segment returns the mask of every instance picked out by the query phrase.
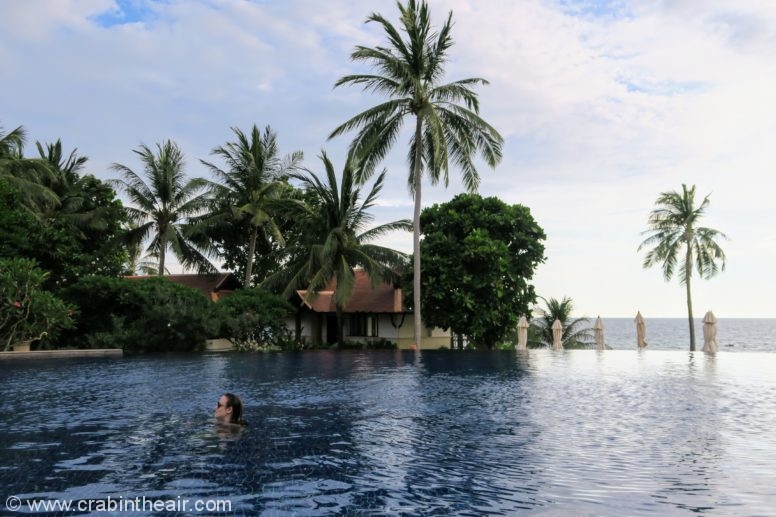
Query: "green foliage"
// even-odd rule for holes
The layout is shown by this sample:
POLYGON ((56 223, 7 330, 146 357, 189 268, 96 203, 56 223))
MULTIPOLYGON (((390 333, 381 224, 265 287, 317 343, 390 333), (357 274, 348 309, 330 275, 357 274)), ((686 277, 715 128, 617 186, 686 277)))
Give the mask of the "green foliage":
POLYGON ((551 347, 553 341, 552 326, 555 320, 559 320, 562 326, 562 342, 564 349, 590 348, 594 345, 593 330, 587 318, 572 318, 572 313, 574 309, 573 300, 565 296, 561 301, 554 298, 542 299, 545 303, 545 307, 539 309, 540 317, 532 319, 530 323, 533 332, 529 332, 528 346, 532 348, 551 347))
POLYGON ((300 181, 310 203, 309 207, 298 219, 304 229, 302 238, 292 255, 294 259, 268 278, 263 285, 268 288, 282 287, 284 296, 288 297, 297 289, 307 289, 307 296, 313 296, 335 281, 334 299, 337 313, 337 343, 343 343, 343 325, 342 308, 352 296, 355 283, 354 268, 361 267, 369 276, 374 287, 378 282, 395 280, 395 270, 404 263, 405 254, 370 242, 391 231, 409 229, 409 220, 400 220, 368 228, 374 218, 369 211, 373 207, 382 188, 385 171, 380 174, 365 197, 361 199, 361 185, 356 180, 361 170, 361 164, 349 157, 342 172, 341 181, 337 177, 333 165, 324 151, 321 156, 325 171, 325 182, 311 171, 292 174, 292 178, 300 181))
POLYGON ((131 221, 137 225, 126 235, 129 243, 140 243, 150 236, 150 243, 145 251, 149 254, 159 258, 158 272, 164 275, 166 254, 169 248, 183 266, 195 268, 199 272, 211 272, 215 269, 206 256, 211 250, 207 241, 197 239, 189 220, 203 214, 208 205, 209 199, 203 192, 209 182, 201 178, 186 179, 184 171, 185 163, 184 155, 176 143, 169 140, 157 145, 155 152, 144 144, 134 151, 141 160, 147 182, 138 174, 125 165, 114 163, 111 168, 120 173, 123 178, 111 181, 112 185, 123 190, 135 206, 126 208, 131 221))
POLYGON ((406 120, 411 119, 414 126, 408 152, 409 171, 408 182, 414 197, 413 239, 414 269, 418 274, 413 278, 414 307, 414 342, 421 345, 421 262, 420 239, 421 181, 424 174, 435 184, 441 180, 448 185, 450 162, 460 169, 464 184, 469 192, 475 192, 480 180, 473 158, 479 154, 487 165, 494 167, 501 161, 503 138, 494 128, 479 116, 479 101, 474 86, 489 84, 482 78, 470 78, 444 84, 445 69, 452 44, 452 11, 439 31, 432 28, 428 6, 425 1, 408 0, 405 5, 398 1, 400 24, 398 29, 379 13, 372 13, 366 22, 375 23, 383 29, 388 43, 372 48, 358 45, 351 55, 351 60, 370 64, 371 73, 343 76, 334 85, 356 85, 367 91, 384 95, 388 99, 356 115, 335 129, 329 138, 354 130, 359 130, 350 146, 350 153, 364 161, 360 181, 364 180, 393 147, 406 120))
POLYGON ((695 202, 696 189, 694 185, 689 189, 683 184, 681 193, 676 191, 661 193, 656 202, 656 208, 650 213, 647 230, 643 233, 649 235, 640 245, 638 249, 651 247, 644 258, 643 267, 647 268, 657 265, 661 266, 666 282, 672 278, 679 264, 678 270, 680 283, 686 287, 686 294, 690 339, 690 350, 695 351, 695 332, 693 318, 691 287, 694 266, 702 279, 709 279, 725 269, 726 257, 717 240, 726 238, 725 234, 712 228, 697 226, 710 203, 708 194, 698 207, 695 202))
POLYGON ((212 303, 197 290, 176 284, 162 277, 132 280, 101 277, 89 277, 81 280, 63 292, 65 298, 79 306, 81 315, 78 320, 76 330, 63 337, 63 345, 93 348, 121 348, 130 353, 199 351, 204 349, 207 337, 213 333, 213 314, 212 303))
POLYGON ((0 258, 0 345, 5 351, 17 343, 39 339, 44 337, 55 338, 59 331, 72 326, 73 309, 51 293, 42 288, 48 274, 37 267, 34 260, 21 258, 13 259, 0 258))
POLYGON ((288 210, 291 189, 286 182, 288 173, 297 169, 303 157, 302 151, 296 151, 281 159, 276 134, 268 125, 262 134, 254 123, 249 137, 238 128, 232 128, 237 140, 215 148, 210 152, 224 161, 228 165, 224 170, 211 163, 202 161, 214 175, 217 181, 211 184, 211 192, 215 200, 213 211, 204 218, 208 233, 213 234, 215 229, 215 238, 223 242, 222 233, 230 234, 229 226, 242 222, 248 224, 248 231, 241 234, 240 244, 247 245, 242 264, 244 286, 251 286, 253 279, 253 264, 257 247, 262 242, 269 247, 285 244, 280 224, 283 213, 288 210))
POLYGON ((6 180, 0 179, 0 257, 26 257, 36 260, 39 267, 49 273, 45 288, 54 290, 72 283, 81 277, 96 274, 110 276, 119 276, 127 255, 121 244, 122 226, 126 218, 121 204, 115 197, 115 192, 104 183, 91 176, 87 176, 78 180, 61 199, 61 203, 56 206, 49 206, 43 211, 33 212, 24 202, 24 197, 19 190, 6 180))
POLYGON ((483 198, 479 195, 461 194, 449 202, 426 208, 421 215, 421 225, 424 236, 421 246, 423 256, 422 299, 425 324, 452 330, 456 334, 465 335, 480 348, 490 348, 507 339, 516 326, 520 314, 527 314, 536 297, 533 285, 529 283, 536 267, 544 260, 544 232, 531 215, 529 209, 521 205, 508 205, 495 197, 483 198))
POLYGON ((286 319, 294 313, 293 307, 283 298, 260 288, 245 288, 236 291, 216 304, 216 319, 220 324, 217 336, 230 339, 238 350, 263 350, 274 347, 285 349, 294 348, 293 338, 285 323, 286 319))

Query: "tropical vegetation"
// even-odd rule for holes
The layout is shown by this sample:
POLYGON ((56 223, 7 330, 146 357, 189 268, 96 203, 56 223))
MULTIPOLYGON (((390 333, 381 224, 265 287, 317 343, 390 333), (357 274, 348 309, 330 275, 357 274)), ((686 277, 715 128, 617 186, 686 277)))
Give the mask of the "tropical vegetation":
POLYGON ((532 217, 529 209, 521 205, 509 205, 494 197, 484 198, 475 194, 460 194, 447 203, 437 204, 423 210, 421 216, 423 268, 422 300, 425 324, 451 330, 456 335, 480 348, 490 349, 502 342, 514 331, 520 314, 527 314, 536 300, 534 288, 530 282, 537 266, 544 261, 544 232, 532 217))
POLYGON ((350 152, 363 162, 358 182, 368 177, 393 146, 405 121, 410 118, 414 124, 408 153, 410 189, 414 197, 413 234, 413 290, 414 338, 416 345, 421 345, 421 255, 420 242, 421 186, 424 173, 433 185, 441 181, 448 185, 450 162, 460 169, 464 185, 470 193, 476 191, 480 180, 474 161, 477 151, 489 166, 495 167, 501 158, 503 139, 494 128, 479 116, 479 102, 474 86, 489 84, 483 78, 470 78, 443 84, 448 53, 452 45, 452 11, 439 31, 432 28, 428 4, 424 1, 408 0, 405 6, 398 2, 400 14, 399 29, 380 14, 372 13, 367 20, 381 26, 387 39, 387 45, 373 47, 357 46, 351 55, 351 60, 370 64, 376 72, 371 74, 357 74, 344 76, 335 83, 335 87, 346 85, 360 86, 365 90, 385 95, 388 100, 359 113, 336 128, 329 138, 354 130, 358 132, 350 145, 350 152))
POLYGON ((185 158, 179 146, 171 140, 156 145, 156 152, 144 144, 134 151, 140 159, 146 179, 125 165, 114 163, 111 167, 123 177, 112 181, 112 185, 124 192, 135 205, 125 209, 131 221, 137 225, 126 233, 127 242, 142 242, 151 237, 146 252, 159 257, 158 274, 162 276, 165 272, 166 253, 169 248, 184 267, 193 268, 200 272, 212 272, 216 270, 207 257, 209 250, 202 248, 201 241, 197 241, 189 220, 204 213, 208 206, 208 198, 205 193, 208 183, 204 178, 187 179, 185 175, 185 158))
POLYGON ((306 192, 309 205, 306 211, 300 215, 300 222, 304 227, 302 240, 296 245, 302 248, 292 256, 296 257, 275 274, 270 276, 263 285, 272 288, 283 286, 283 293, 287 298, 294 290, 302 288, 307 290, 307 296, 313 297, 333 281, 336 285, 334 294, 337 322, 337 343, 343 343, 343 308, 352 295, 355 282, 354 268, 362 268, 369 276, 374 287, 381 281, 395 281, 406 258, 404 254, 371 242, 391 231, 410 229, 410 221, 402 220, 371 226, 373 217, 369 210, 373 207, 382 188, 386 172, 382 170, 362 201, 361 190, 357 178, 363 175, 363 163, 353 155, 348 155, 339 181, 332 162, 324 151, 320 157, 323 165, 325 181, 309 170, 292 173, 290 177, 298 181, 302 189, 306 192))
POLYGON ((538 317, 531 318, 530 325, 533 332, 529 332, 528 346, 533 347, 552 347, 553 341, 553 333, 552 326, 557 319, 562 326, 561 342, 564 348, 590 348, 594 343, 593 329, 588 319, 583 317, 577 318, 571 317, 574 310, 574 303, 572 299, 564 296, 561 300, 554 298, 541 298, 544 303, 544 307, 537 307, 538 317))
POLYGON ((0 258, 0 349, 7 352, 12 346, 41 339, 47 336, 54 339, 59 331, 72 327, 73 307, 67 305, 60 299, 44 289, 43 284, 48 274, 36 266, 35 260, 23 258, 0 258))
POLYGON ((276 134, 268 125, 262 134, 254 123, 248 136, 237 128, 232 128, 237 140, 212 149, 211 154, 221 159, 227 164, 224 170, 210 162, 201 159, 216 179, 211 185, 214 207, 203 221, 211 238, 223 246, 234 233, 230 230, 248 225, 247 232, 237 234, 238 246, 245 244, 245 233, 247 233, 247 248, 244 265, 244 286, 250 286, 253 282, 253 266, 259 238, 271 248, 271 240, 281 248, 286 244, 281 229, 283 215, 288 213, 289 205, 295 203, 287 179, 289 173, 299 168, 303 155, 301 151, 296 151, 284 157, 280 156, 276 134))
POLYGON ((675 191, 663 192, 658 196, 655 209, 649 214, 648 229, 642 233, 649 236, 640 244, 638 250, 649 249, 643 261, 644 268, 660 265, 665 280, 669 281, 678 272, 680 284, 685 285, 691 352, 696 348, 691 289, 691 281, 695 267, 701 279, 709 279, 725 269, 726 263, 725 253, 717 241, 726 238, 725 234, 717 230, 699 225, 710 203, 708 194, 698 205, 695 198, 696 190, 695 184, 689 188, 683 183, 681 192, 675 191))

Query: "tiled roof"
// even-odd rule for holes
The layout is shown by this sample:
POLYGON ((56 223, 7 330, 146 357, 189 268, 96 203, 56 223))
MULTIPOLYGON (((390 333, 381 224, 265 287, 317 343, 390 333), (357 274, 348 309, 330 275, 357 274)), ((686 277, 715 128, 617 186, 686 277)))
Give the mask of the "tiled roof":
MULTIPOLYGON (((210 300, 215 301, 231 293, 235 289, 239 287, 239 283, 232 273, 219 273, 217 274, 182 274, 164 275, 164 278, 180 285, 200 290, 210 300)), ((127 279, 137 279, 154 278, 154 276, 142 276, 128 276, 127 279)))
MULTIPOLYGON (((344 307, 344 311, 348 313, 362 312, 367 313, 399 313, 404 311, 402 292, 401 288, 394 288, 391 284, 382 282, 378 284, 376 288, 372 289, 371 281, 365 271, 357 269, 355 273, 355 284, 352 297, 344 307)), ((325 313, 332 313, 336 311, 334 300, 334 290, 336 286, 336 281, 332 280, 327 286, 314 297, 304 301, 307 291, 300 289, 297 293, 305 305, 314 312, 325 313)))

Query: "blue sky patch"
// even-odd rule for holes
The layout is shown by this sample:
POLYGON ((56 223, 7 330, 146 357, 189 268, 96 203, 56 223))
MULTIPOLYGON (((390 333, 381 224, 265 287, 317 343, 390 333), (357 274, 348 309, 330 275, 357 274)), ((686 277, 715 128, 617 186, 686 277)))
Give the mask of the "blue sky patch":
POLYGON ((103 27, 109 27, 141 22, 145 22, 154 15, 153 3, 163 3, 152 0, 117 0, 118 10, 107 11, 95 17, 94 20, 97 24, 103 27))

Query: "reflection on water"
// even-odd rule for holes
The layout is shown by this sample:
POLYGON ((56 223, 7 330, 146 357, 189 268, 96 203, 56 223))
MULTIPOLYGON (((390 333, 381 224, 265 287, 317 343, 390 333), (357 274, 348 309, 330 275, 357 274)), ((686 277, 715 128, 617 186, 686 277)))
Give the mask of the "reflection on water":
POLYGON ((749 515, 770 513, 776 504, 770 473, 776 461, 776 380, 771 379, 776 355, 755 353, 707 355, 668 351, 530 351, 519 353, 422 352, 419 359, 411 352, 390 351, 254 355, 186 356, 3 364, 0 373, 0 481, 6 492, 26 499, 172 498, 229 498, 234 513, 274 515, 420 514, 511 515, 522 511, 553 514, 674 514, 749 515), (237 436, 218 433, 210 418, 218 396, 227 390, 241 394, 250 426, 237 436))

